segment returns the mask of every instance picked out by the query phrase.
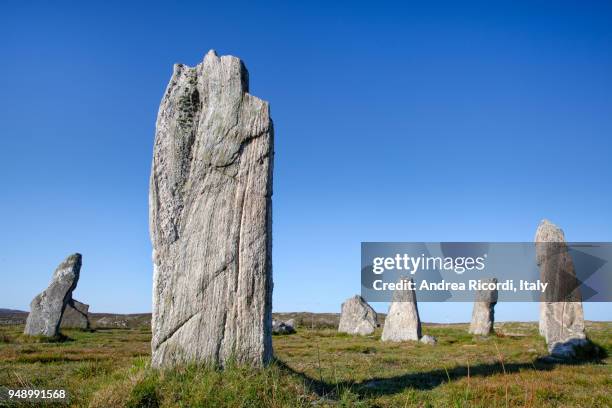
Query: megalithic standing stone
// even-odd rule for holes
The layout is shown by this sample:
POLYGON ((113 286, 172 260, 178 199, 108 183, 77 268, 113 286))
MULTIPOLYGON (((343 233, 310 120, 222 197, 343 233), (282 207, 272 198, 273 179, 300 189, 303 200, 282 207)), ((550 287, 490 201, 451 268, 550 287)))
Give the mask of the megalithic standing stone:
POLYGON ((338 330, 339 332, 351 334, 366 335, 373 333, 378 325, 377 314, 373 308, 359 295, 355 295, 344 302, 341 306, 341 313, 338 330))
POLYGON ((230 359, 255 366, 263 366, 272 356, 271 326, 272 286, 272 201, 273 129, 268 103, 248 93, 248 72, 240 59, 230 56, 219 57, 212 49, 195 68, 177 64, 162 100, 157 119, 149 198, 149 216, 154 268, 152 332, 152 366, 157 367, 194 362, 206 362, 222 366, 230 359))
MULTIPOLYGON (((385 321, 381 338, 382 341, 393 341, 398 342, 410 340, 414 340, 418 341, 421 337, 421 323, 418 311, 416 296, 415 291, 407 288, 403 290, 394 290, 393 298, 385 321)), ((414 286, 413 279, 400 278, 400 281, 410 282, 414 286)))
POLYGON ((76 288, 80 274, 82 262, 82 256, 77 253, 67 257, 57 268, 53 274, 52 280, 48 287, 34 298, 30 305, 30 312, 27 318, 24 334, 29 335, 40 335, 50 337, 58 335, 60 331, 60 325, 66 305, 72 300, 72 292, 76 288))
POLYGON ((575 353, 575 347, 584 344, 586 340, 583 310, 580 291, 577 282, 573 262, 566 243, 563 231, 558 227, 547 220, 543 220, 539 225, 535 237, 537 262, 540 269, 540 279, 548 285, 540 306, 540 315, 539 330, 546 340, 549 352, 554 356, 565 357, 573 357, 575 353))
POLYGON ((60 329, 65 328, 70 328, 89 329, 90 325, 88 313, 89 305, 83 303, 73 299, 71 299, 66 306, 61 320, 60 329))
MULTIPOLYGON (((469 328, 469 333, 482 336, 486 336, 492 333, 494 329, 494 308, 497 302, 498 296, 498 292, 496 288, 494 289, 487 289, 479 290, 476 294, 470 327, 469 328)), ((493 284, 497 284, 497 279, 493 278, 483 279, 483 283, 493 284)))

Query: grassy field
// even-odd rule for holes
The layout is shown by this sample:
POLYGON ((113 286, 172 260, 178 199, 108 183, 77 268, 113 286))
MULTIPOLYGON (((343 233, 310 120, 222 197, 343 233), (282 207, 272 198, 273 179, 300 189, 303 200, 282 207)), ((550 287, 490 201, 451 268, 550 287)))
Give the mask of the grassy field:
MULTIPOLYGON (((89 332, 65 330, 66 339, 48 342, 21 336, 23 326, 0 326, 0 385, 9 388, 66 389, 73 407, 215 407, 219 406, 242 407, 407 407, 515 407, 612 407, 612 371, 608 355, 612 348, 612 323, 588 323, 589 337, 603 348, 603 357, 576 364, 552 364, 538 359, 546 354, 545 344, 537 334, 537 326, 531 323, 496 324, 498 335, 487 339, 474 338, 466 333, 467 325, 424 325, 424 333, 438 337, 436 347, 412 342, 397 344, 379 342, 380 332, 366 338, 337 334, 333 329, 300 328, 297 334, 274 337, 276 361, 264 370, 253 370, 233 365, 222 371, 207 367, 190 366, 161 372, 149 369, 150 333, 144 329, 111 329, 89 332)), ((48 402, 32 406, 66 406, 48 402)))

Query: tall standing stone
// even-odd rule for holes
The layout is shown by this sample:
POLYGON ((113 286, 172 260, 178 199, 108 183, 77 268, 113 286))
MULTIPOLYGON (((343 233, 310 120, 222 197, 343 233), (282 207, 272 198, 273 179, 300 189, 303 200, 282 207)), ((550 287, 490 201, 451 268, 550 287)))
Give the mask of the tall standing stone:
POLYGON ((89 305, 85 304, 71 298, 66 306, 61 320, 60 328, 68 328, 89 329, 90 325, 88 313, 89 305))
POLYGON ((195 68, 177 64, 162 100, 157 119, 149 198, 150 233, 153 246, 154 279, 152 329, 152 366, 157 367, 193 362, 206 362, 222 366, 230 359, 256 366, 264 365, 272 357, 271 325, 272 285, 272 202, 273 129, 268 103, 248 93, 248 72, 240 59, 230 56, 218 57, 212 49, 195 68))
MULTIPOLYGON (((487 289, 479 290, 476 295, 469 332, 470 333, 475 335, 486 336, 494 332, 494 308, 497 302, 498 296, 498 292, 496 288, 494 289, 487 289)), ((483 283, 497 284, 497 279, 493 278, 488 279, 482 279, 483 283)))
POLYGON ((61 320, 66 306, 72 298, 72 292, 76 288, 79 278, 82 261, 82 256, 77 253, 66 258, 57 268, 53 274, 51 282, 47 288, 33 299, 30 305, 30 312, 27 319, 24 333, 27 335, 40 335, 50 337, 57 336, 59 332, 61 320))
MULTIPOLYGON (((385 321, 381 338, 382 341, 391 341, 398 342, 412 340, 418 341, 421 337, 421 324, 417 304, 416 295, 414 290, 407 288, 403 290, 394 290, 393 298, 385 321)), ((410 282, 414 285, 412 278, 408 279, 402 277, 402 281, 410 282)))
POLYGON ((341 307, 341 313, 338 330, 339 332, 351 334, 366 335, 373 333, 378 325, 377 320, 377 315, 373 308, 359 295, 355 295, 344 302, 341 307))
POLYGON ((540 305, 540 319, 539 330, 546 340, 549 352, 554 356, 563 357, 573 357, 575 353, 575 347, 585 344, 586 340, 582 302, 573 262, 566 243, 563 231, 558 227, 547 220, 543 220, 539 225, 535 237, 537 262, 540 269, 540 276, 541 282, 549 283, 540 305))

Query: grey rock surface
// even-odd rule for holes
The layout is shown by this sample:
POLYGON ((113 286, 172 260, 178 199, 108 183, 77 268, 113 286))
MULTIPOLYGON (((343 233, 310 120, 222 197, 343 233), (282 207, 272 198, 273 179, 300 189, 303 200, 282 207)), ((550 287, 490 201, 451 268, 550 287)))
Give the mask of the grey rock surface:
MULTIPOLYGON (((494 308, 497 302, 498 296, 497 288, 492 290, 481 290, 476 293, 476 296, 471 321, 469 329, 469 333, 476 335, 486 336, 494 332, 494 308)), ((497 283, 497 279, 493 278, 483 279, 482 282, 497 283)))
POLYGON ((30 305, 31 310, 27 319, 24 334, 29 335, 40 335, 50 337, 57 336, 59 332, 61 320, 66 306, 72 298, 72 292, 76 288, 79 278, 82 261, 82 256, 77 253, 66 258, 57 268, 54 272, 49 286, 42 292, 33 299, 30 305))
POLYGON ((288 334, 292 334, 296 332, 293 322, 293 320, 285 321, 285 322, 273 319, 272 324, 272 333, 275 334, 281 335, 288 334))
POLYGON ((341 307, 341 314, 338 329, 339 332, 351 334, 366 335, 373 333, 378 325, 377 320, 377 315, 373 308, 359 295, 355 295, 344 302, 341 307))
POLYGON ((580 291, 577 285, 576 276, 573 262, 568 250, 563 231, 546 219, 539 224, 535 237, 537 262, 540 269, 540 279, 544 282, 549 284, 541 303, 539 329, 541 334, 545 337, 549 352, 555 357, 566 358, 574 357, 576 348, 586 344, 584 317, 580 291))
POLYGON ((431 345, 435 345, 437 344, 437 340, 434 336, 428 335, 423 335, 420 339, 419 341, 424 344, 431 345))
MULTIPOLYGON (((391 341, 398 342, 411 340, 418 341, 421 337, 421 324, 417 304, 415 290, 395 290, 393 296, 385 322, 381 339, 383 341, 391 341)), ((412 282, 412 278, 409 279, 403 278, 412 282)))
POLYGON ((89 305, 85 304, 73 299, 70 299, 65 308, 61 321, 60 328, 67 328, 90 329, 90 323, 88 313, 89 305))
POLYGON ((149 198, 149 219, 153 253, 154 275, 152 331, 152 366, 157 367, 194 362, 206 362, 222 366, 231 358, 240 363, 262 366, 272 358, 271 326, 272 282, 271 252, 272 248, 272 200, 273 130, 268 103, 248 94, 248 73, 241 60, 232 56, 218 56, 211 50, 195 68, 177 64, 162 100, 157 119, 149 198))

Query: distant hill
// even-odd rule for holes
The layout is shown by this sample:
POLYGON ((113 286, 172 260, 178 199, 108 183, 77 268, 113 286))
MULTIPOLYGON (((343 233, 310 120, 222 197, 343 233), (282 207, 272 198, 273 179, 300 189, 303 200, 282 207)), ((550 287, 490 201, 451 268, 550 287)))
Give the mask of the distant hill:
POLYGON ((12 309, 0 308, 0 314, 18 313, 25 313, 27 314, 28 312, 12 309))
MULTIPOLYGON (((151 323, 151 313, 127 314, 99 313, 89 313, 91 328, 123 328, 128 329, 150 327, 151 323)), ((294 319, 297 327, 322 328, 335 328, 338 326, 340 314, 336 313, 287 312, 283 313, 273 313, 273 318, 284 321, 294 319)), ((0 324, 25 324, 29 312, 4 308, 0 308, 0 324)), ((384 323, 385 314, 379 313, 378 318, 380 325, 384 323)))
POLYGON ((26 319, 28 315, 28 312, 17 310, 2 308, 0 308, 0 324, 25 324, 26 319))

